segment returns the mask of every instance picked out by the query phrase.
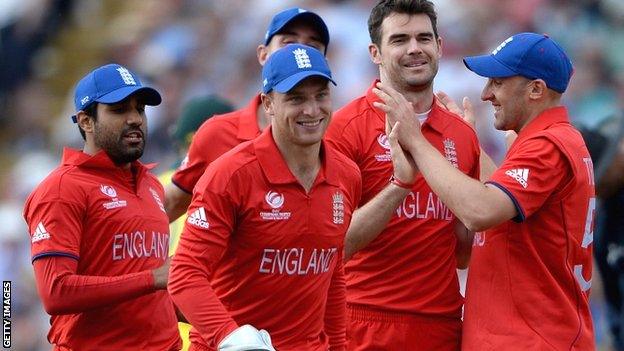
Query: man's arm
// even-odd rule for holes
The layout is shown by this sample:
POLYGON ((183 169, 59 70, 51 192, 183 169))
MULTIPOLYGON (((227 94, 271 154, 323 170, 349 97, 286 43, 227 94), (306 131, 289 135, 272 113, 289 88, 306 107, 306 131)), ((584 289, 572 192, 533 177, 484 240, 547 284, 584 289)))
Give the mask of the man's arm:
POLYGON ((338 254, 335 268, 332 276, 327 298, 324 321, 324 329, 329 339, 329 346, 331 351, 346 350, 346 307, 345 284, 342 255, 338 254))
POLYGON ((70 257, 50 255, 35 259, 33 264, 38 291, 46 311, 49 315, 60 315, 84 312, 93 309, 116 304, 153 292, 159 289, 166 289, 169 266, 169 260, 165 261, 164 265, 153 271, 145 271, 117 276, 88 276, 76 274, 78 263, 76 259, 70 257))
MULTIPOLYGON (((406 185, 413 183, 415 176, 415 165, 411 164, 408 157, 396 141, 391 144, 391 153, 394 170, 394 177, 397 181, 390 183, 363 206, 354 211, 352 219, 345 238, 344 260, 347 261, 358 251, 365 247, 379 235, 384 229, 399 205, 410 191, 410 187, 406 185)), ((385 125, 388 133, 388 124, 385 125)))
POLYGON ((400 142, 401 146, 409 152, 429 185, 433 190, 469 230, 475 232, 490 228, 514 217, 518 214, 517 210, 511 198, 500 189, 494 186, 484 184, 467 176, 450 164, 425 138, 422 134, 418 120, 413 117, 413 110, 410 104, 402 95, 391 88, 378 83, 377 88, 373 91, 382 99, 383 103, 375 103, 375 105, 385 111, 393 127, 388 139, 400 142))
POLYGON ((176 220, 185 213, 192 199, 192 195, 181 189, 173 183, 168 183, 165 188, 165 209, 167 214, 169 218, 170 223, 176 220))

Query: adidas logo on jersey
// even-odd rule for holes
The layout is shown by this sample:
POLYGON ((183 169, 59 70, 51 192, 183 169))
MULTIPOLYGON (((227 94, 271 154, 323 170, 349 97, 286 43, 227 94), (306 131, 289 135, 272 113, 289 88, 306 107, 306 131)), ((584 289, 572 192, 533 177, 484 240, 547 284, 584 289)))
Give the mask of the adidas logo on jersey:
POLYGON ((511 177, 517 181, 526 189, 528 185, 528 181, 529 169, 513 169, 505 171, 505 174, 511 177))
POLYGON ((205 212, 205 208, 201 207, 196 210, 188 217, 187 222, 192 225, 205 229, 209 229, 209 225, 205 212))
POLYGON ((45 228, 43 224, 43 222, 39 222, 39 223, 36 228, 31 240, 32 244, 42 240, 49 239, 50 239, 50 235, 45 228))

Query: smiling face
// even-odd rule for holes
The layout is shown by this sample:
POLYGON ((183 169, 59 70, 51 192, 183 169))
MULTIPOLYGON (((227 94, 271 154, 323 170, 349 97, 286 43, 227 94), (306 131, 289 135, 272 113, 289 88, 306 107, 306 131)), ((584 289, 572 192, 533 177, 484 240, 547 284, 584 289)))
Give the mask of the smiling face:
POLYGON ((331 119, 332 105, 327 78, 313 76, 305 79, 285 94, 279 93, 274 91, 268 94, 262 94, 263 105, 267 114, 271 117, 272 132, 277 144, 283 146, 300 146, 304 147, 319 144, 331 119))
POLYGON ((534 82, 526 78, 519 76, 504 78, 489 78, 487 83, 482 92, 481 97, 482 101, 490 101, 495 110, 495 118, 494 125, 497 130, 512 130, 519 132, 527 122, 527 118, 531 116, 529 109, 529 95, 531 92, 531 86, 534 82))
POLYGON ((145 105, 137 100, 136 95, 115 104, 98 104, 97 118, 93 124, 92 132, 87 134, 87 143, 91 143, 95 150, 104 150, 115 164, 120 165, 125 165, 140 158, 144 151, 146 141, 147 127, 145 112, 145 105))
POLYGON ((435 36, 430 18, 424 14, 411 15, 399 13, 393 13, 382 20, 380 45, 372 44, 369 47, 371 57, 374 63, 379 65, 380 73, 383 82, 387 82, 400 91, 409 91, 430 89, 434 78, 438 70, 438 63, 441 56, 441 48, 442 42, 440 38, 435 36))

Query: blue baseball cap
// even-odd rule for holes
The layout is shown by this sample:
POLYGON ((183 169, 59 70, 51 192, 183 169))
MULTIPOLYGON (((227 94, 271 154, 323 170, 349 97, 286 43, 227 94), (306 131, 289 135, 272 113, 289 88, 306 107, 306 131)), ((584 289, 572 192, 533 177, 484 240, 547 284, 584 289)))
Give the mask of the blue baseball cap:
POLYGON ((279 34, 283 29, 283 28, 294 20, 300 18, 305 20, 311 24, 319 33, 321 41, 325 46, 325 52, 329 43, 329 31, 324 21, 318 14, 301 8, 291 8, 286 10, 285 10, 278 13, 273 17, 265 34, 265 45, 268 45, 274 35, 279 34))
POLYGON ((563 49, 553 40, 544 34, 526 32, 517 34, 507 39, 488 55, 466 57, 462 60, 468 69, 483 77, 492 78, 502 78, 519 75, 531 79, 543 79, 547 87, 560 93, 565 92, 573 72, 573 66, 563 49))
POLYGON ((322 53, 315 48, 299 44, 290 44, 276 51, 269 57, 262 70, 263 85, 262 92, 267 93, 274 90, 280 93, 285 93, 289 91, 304 79, 313 76, 318 76, 323 77, 337 85, 332 78, 330 70, 325 57, 322 53))
MULTIPOLYGON (((74 101, 76 112, 83 110, 95 102, 107 104, 113 104, 119 102, 136 93, 140 93, 143 103, 154 106, 159 105, 162 101, 160 94, 154 88, 143 86, 137 75, 130 71, 126 68, 118 64, 108 64, 95 69, 82 78, 78 83, 75 90, 74 101)), ((75 115, 71 117, 74 123, 78 122, 75 115)))

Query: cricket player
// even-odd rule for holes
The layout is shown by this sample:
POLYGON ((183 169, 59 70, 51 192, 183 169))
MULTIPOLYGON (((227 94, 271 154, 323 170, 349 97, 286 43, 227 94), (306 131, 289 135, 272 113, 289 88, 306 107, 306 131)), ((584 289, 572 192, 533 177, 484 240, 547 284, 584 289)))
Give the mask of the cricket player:
MULTIPOLYGON (((200 125, 209 118, 216 114, 221 114, 230 112, 234 110, 229 102, 215 95, 208 95, 194 98, 190 100, 183 106, 181 114, 177 120, 174 130, 172 134, 177 150, 182 162, 187 162, 186 155, 193 136, 200 125)), ((169 256, 173 255, 177 247, 180 236, 186 220, 186 216, 183 216, 170 223, 170 237, 169 256)), ((178 325, 183 344, 182 351, 187 351, 190 345, 189 333, 191 326, 187 323, 180 321, 178 325)), ((165 186, 171 183, 171 178, 176 168, 172 168, 164 173, 159 175, 158 179, 165 186)))
POLYGON ((374 85, 379 81, 403 93, 413 106, 412 118, 421 121, 423 135, 456 170, 472 178, 479 178, 479 145, 474 129, 459 116, 448 111, 433 94, 433 82, 442 52, 442 40, 438 34, 436 24, 437 16, 432 2, 424 0, 381 0, 372 10, 368 22, 372 42, 369 47, 372 60, 379 68, 380 80, 373 83, 366 93, 336 112, 327 134, 328 141, 355 162, 361 170, 363 183, 362 198, 347 234, 345 245, 347 301, 348 350, 405 350, 418 345, 417 350, 458 350, 461 342, 461 313, 463 301, 455 268, 467 266, 471 239, 446 203, 433 192, 427 181, 406 162, 398 163, 393 167, 390 144, 386 132, 386 117, 384 111, 375 106, 379 99, 373 92, 374 85))
POLYGON ((162 97, 155 89, 143 85, 136 75, 118 64, 109 64, 91 71, 77 85, 74 98, 77 114, 72 117, 85 141, 83 150, 65 149, 62 163, 28 197, 23 214, 30 231, 32 259, 38 291, 45 309, 51 316, 51 328, 47 337, 56 350, 177 350, 181 347, 174 307, 167 292, 169 229, 163 202, 164 191, 157 179, 149 171, 150 167, 138 161, 144 150, 147 133, 146 105, 159 105, 162 97))
POLYGON ((472 260, 468 277, 462 350, 595 350, 591 315, 588 302, 592 275, 593 225, 595 204, 593 167, 591 158, 579 132, 570 124, 566 108, 561 105, 561 98, 567 87, 573 71, 572 64, 561 47, 545 34, 519 33, 505 40, 491 54, 465 58, 464 63, 473 72, 489 79, 481 94, 482 100, 491 102, 495 110, 495 129, 515 131, 518 135, 502 164, 485 184, 467 177, 446 160, 423 135, 419 122, 412 118, 413 109, 402 94, 386 84, 378 84, 376 92, 383 102, 375 104, 385 112, 393 127, 390 137, 407 151, 431 187, 468 228, 475 232, 472 260))
MULTIPOLYGON (((270 123, 261 106, 260 94, 258 94, 242 109, 222 115, 217 116, 201 126, 193 138, 187 157, 172 177, 172 183, 166 187, 166 194, 165 205, 171 222, 185 213, 190 203, 193 188, 209 164, 217 158, 240 143, 253 139, 259 135, 266 127, 270 123)), ((329 33, 326 25, 320 16, 313 12, 298 8, 291 8, 276 14, 272 19, 267 30, 264 43, 257 46, 257 55, 259 63, 263 65, 271 54, 278 49, 288 44, 297 43, 312 46, 325 54, 329 41, 329 33)))
POLYGON ((362 181, 357 166, 343 155, 327 145, 322 139, 332 114, 329 82, 333 82, 330 70, 322 53, 314 48, 298 44, 292 44, 276 51, 263 66, 262 106, 272 123, 258 138, 241 144, 212 163, 196 185, 186 224, 175 256, 172 262, 169 291, 173 299, 194 328, 191 332, 191 350, 261 350, 300 351, 345 350, 345 292, 342 259, 344 237, 353 211, 359 202, 362 181))

